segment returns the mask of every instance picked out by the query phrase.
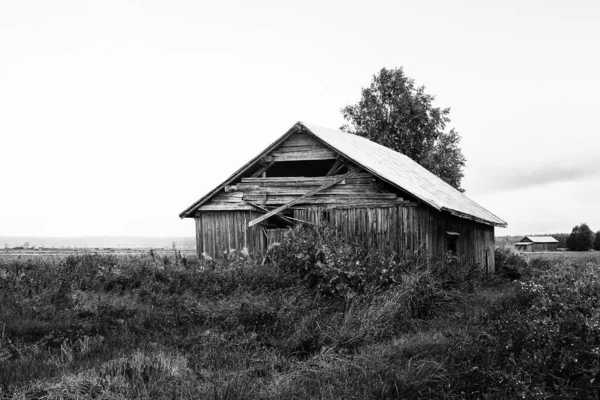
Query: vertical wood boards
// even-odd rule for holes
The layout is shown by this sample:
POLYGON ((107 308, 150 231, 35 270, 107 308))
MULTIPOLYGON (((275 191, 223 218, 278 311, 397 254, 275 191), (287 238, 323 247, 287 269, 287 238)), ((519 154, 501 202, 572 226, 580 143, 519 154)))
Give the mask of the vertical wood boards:
POLYGON ((201 227, 202 222, 200 217, 196 217, 195 219, 196 231, 196 242, 197 252, 199 256, 200 257, 204 250, 202 232, 202 225, 201 227))
MULTIPOLYGON (((447 232, 455 232, 460 235, 457 240, 457 248, 458 256, 491 273, 495 271, 494 258, 494 227, 463 219, 422 206, 403 205, 383 207, 333 208, 321 206, 308 206, 294 209, 294 218, 314 223, 321 223, 324 216, 343 237, 378 250, 394 251, 401 257, 407 257, 422 249, 436 259, 443 258, 446 253, 448 236, 447 232)), ((252 211, 216 211, 200 213, 196 220, 196 244, 199 257, 204 253, 212 257, 219 257, 233 250, 241 251, 245 249, 252 256, 263 256, 269 245, 282 241, 287 229, 264 229, 261 224, 249 228, 247 222, 263 214, 252 211)))

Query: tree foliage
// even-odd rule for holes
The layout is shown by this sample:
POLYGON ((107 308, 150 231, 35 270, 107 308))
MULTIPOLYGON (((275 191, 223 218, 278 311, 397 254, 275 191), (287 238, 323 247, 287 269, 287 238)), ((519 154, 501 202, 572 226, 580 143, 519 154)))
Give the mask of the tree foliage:
POLYGON ((586 223, 582 223, 582 224, 574 227, 571 233, 567 239, 566 243, 569 250, 578 251, 586 251, 591 250, 594 239, 594 234, 586 223))
POLYGON ((361 136, 406 155, 457 189, 463 191, 460 186, 466 161, 459 146, 460 136, 454 129, 445 130, 450 120, 449 116, 450 108, 433 107, 434 96, 427 94, 424 86, 417 87, 413 79, 408 78, 401 67, 393 69, 384 68, 373 76, 370 87, 362 89, 362 96, 358 104, 345 106, 341 111, 348 124, 342 126, 341 130, 361 136))
POLYGON ((600 250, 600 231, 597 231, 595 235, 594 243, 593 244, 593 249, 596 250, 600 250))

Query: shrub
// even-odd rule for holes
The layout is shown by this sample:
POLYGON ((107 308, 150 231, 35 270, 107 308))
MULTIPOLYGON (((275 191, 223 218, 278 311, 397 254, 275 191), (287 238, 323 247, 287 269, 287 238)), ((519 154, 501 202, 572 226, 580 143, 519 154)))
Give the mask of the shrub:
MULTIPOLYGON (((336 234, 332 227, 316 228, 297 226, 286 234, 280 245, 270 249, 269 258, 281 269, 300 275, 305 282, 323 294, 347 296, 379 291, 402 282, 404 276, 408 271, 434 269, 434 264, 421 252, 406 258, 399 258, 395 253, 367 249, 362 243, 353 242, 336 234)), ((440 274, 446 274, 450 281, 455 278, 441 268, 436 268, 440 274)), ((441 261, 438 267, 445 264, 441 261)))
POLYGON ((509 279, 520 279, 522 275, 526 270, 528 266, 527 263, 523 257, 515 253, 510 249, 506 247, 497 247, 494 253, 496 274, 509 279))
POLYGON ((547 258, 541 257, 537 257, 532 259, 529 261, 529 268, 534 269, 543 270, 547 270, 556 264, 556 259, 554 262, 547 258))
POLYGON ((483 328, 491 337, 492 342, 485 344, 486 352, 493 351, 498 364, 494 366, 496 379, 502 379, 506 386, 512 388, 513 393, 524 397, 546 398, 553 395, 563 398, 588 398, 598 390, 600 351, 598 347, 600 334, 600 325, 598 321, 600 305, 600 286, 597 265, 577 266, 564 265, 547 271, 539 277, 519 284, 518 297, 528 301, 519 301, 520 307, 499 314, 483 328))

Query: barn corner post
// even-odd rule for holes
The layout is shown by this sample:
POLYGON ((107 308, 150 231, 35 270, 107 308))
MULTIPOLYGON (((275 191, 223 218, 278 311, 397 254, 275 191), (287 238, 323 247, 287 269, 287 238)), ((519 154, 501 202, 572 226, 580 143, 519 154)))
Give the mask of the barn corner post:
POLYGON ((407 157, 361 137, 298 122, 287 132, 225 181, 179 215, 196 219, 196 245, 199 258, 220 257, 232 251, 241 251, 253 256, 262 257, 270 245, 281 240, 289 226, 298 223, 318 225, 324 220, 333 224, 340 235, 360 241, 370 248, 393 250, 403 257, 411 256, 421 249, 433 258, 451 252, 472 261, 489 272, 494 272, 493 250, 494 226, 506 226, 504 222, 407 157))

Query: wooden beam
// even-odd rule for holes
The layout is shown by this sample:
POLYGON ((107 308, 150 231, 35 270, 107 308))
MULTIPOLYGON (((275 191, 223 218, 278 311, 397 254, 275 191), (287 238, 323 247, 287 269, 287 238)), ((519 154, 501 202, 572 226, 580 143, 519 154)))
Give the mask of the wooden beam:
MULTIPOLYGON (((278 214, 274 216, 290 223, 296 222, 317 226, 321 225, 317 224, 303 220, 287 216, 283 216, 278 214)), ((270 210, 267 209, 249 201, 245 201, 247 204, 262 212, 268 213, 270 210)))
POLYGON ((335 162, 331 168, 327 173, 326 176, 331 176, 335 174, 343 165, 342 161, 338 158, 335 162))
POLYGON ((267 219, 272 216, 277 214, 307 198, 323 190, 335 185, 358 172, 359 171, 352 171, 344 175, 337 177, 331 181, 327 183, 325 183, 321 186, 277 208, 260 217, 250 221, 248 225, 249 227, 261 222, 267 219))
MULTIPOLYGON (((345 203, 351 203, 355 201, 393 201, 397 199, 396 194, 390 193, 342 193, 324 194, 325 190, 315 194, 311 197, 303 200, 303 204, 335 204, 336 202, 345 203)), ((226 201, 229 203, 238 203, 242 200, 246 200, 256 202, 262 206, 269 205, 282 205, 294 200, 299 196, 305 195, 306 191, 287 194, 270 194, 266 202, 263 204, 264 195, 260 194, 250 194, 246 193, 243 198, 238 201, 226 201)))
POLYGON ((253 174, 250 176, 254 178, 259 176, 261 175, 275 163, 275 160, 271 160, 265 165, 253 174))
POLYGON ((265 192, 262 198, 261 202, 261 206, 263 206, 264 207, 267 201, 268 197, 268 192, 265 192))
MULTIPOLYGON (((259 183, 282 182, 288 182, 292 181, 296 182, 311 181, 319 182, 319 185, 330 181, 331 177, 325 176, 320 176, 318 177, 278 177, 256 178, 249 178, 243 177, 241 182, 248 183, 259 183)), ((371 173, 362 171, 364 172, 357 172, 356 175, 351 178, 352 180, 361 178, 365 178, 372 179, 369 182, 373 179, 373 175, 371 173)))
POLYGON ((272 156, 275 161, 302 161, 321 160, 334 159, 338 156, 334 152, 327 150, 321 150, 317 151, 313 151, 307 152, 303 151, 299 152, 273 152, 272 156))

